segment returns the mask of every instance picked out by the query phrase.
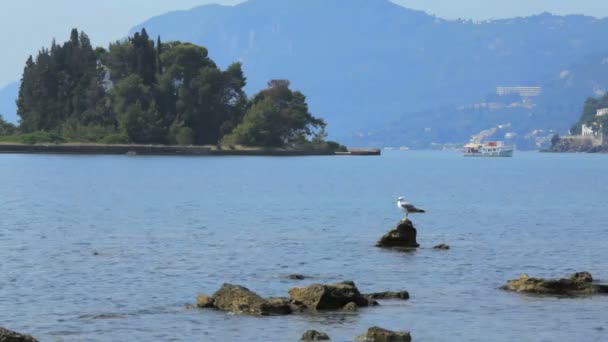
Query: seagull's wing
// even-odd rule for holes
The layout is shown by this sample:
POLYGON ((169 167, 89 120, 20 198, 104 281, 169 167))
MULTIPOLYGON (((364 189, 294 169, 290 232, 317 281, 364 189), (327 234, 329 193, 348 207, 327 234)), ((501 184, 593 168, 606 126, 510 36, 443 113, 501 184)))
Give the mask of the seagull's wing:
POLYGON ((424 213, 425 211, 416 207, 413 205, 409 203, 402 203, 402 205, 401 206, 409 212, 414 213, 424 213))

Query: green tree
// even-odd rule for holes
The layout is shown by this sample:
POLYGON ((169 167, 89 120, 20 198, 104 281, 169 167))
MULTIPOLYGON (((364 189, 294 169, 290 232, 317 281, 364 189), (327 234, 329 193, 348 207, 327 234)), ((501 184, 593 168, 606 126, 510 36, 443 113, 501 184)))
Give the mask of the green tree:
POLYGON ((24 68, 17 104, 20 117, 20 131, 46 137, 62 134, 67 140, 148 143, 216 144, 223 139, 249 145, 296 147, 303 144, 321 144, 326 137, 324 121, 311 115, 305 97, 301 92, 289 89, 289 80, 274 80, 269 82, 268 87, 249 100, 243 89, 247 82, 240 63, 234 63, 223 71, 209 58, 207 48, 189 43, 177 42, 162 43, 159 35, 155 44, 144 29, 125 40, 110 44, 108 50, 92 47, 89 36, 73 28, 69 40, 60 45, 53 40, 50 49, 42 49, 35 58, 30 55, 24 68))
POLYGON ((150 87, 144 84, 143 79, 138 75, 134 74, 117 83, 112 92, 112 97, 114 104, 114 110, 117 114, 118 122, 121 130, 125 132, 131 141, 137 143, 165 143, 168 129, 168 126, 164 120, 163 116, 158 112, 155 100, 150 87))
POLYGON ((318 130, 323 130, 326 125, 323 120, 315 117, 309 112, 305 97, 300 91, 293 91, 289 89, 290 82, 286 80, 274 80, 269 82, 268 88, 262 91, 254 97, 252 105, 246 113, 242 121, 225 140, 228 143, 232 143, 258 146, 281 147, 296 147, 302 144, 308 143, 310 138, 314 136, 318 130))
MULTIPOLYGON (((85 124, 88 119, 99 116, 93 109, 99 110, 104 98, 100 76, 101 70, 98 64, 97 54, 93 48, 87 35, 73 28, 70 35, 70 40, 60 45, 53 41, 50 49, 42 49, 38 54, 35 60, 31 57, 27 60, 23 75, 18 101, 18 113, 21 118, 21 128, 24 132, 57 130, 66 120, 75 119, 85 124)), ((108 115, 107 111, 102 111, 102 115, 108 115)))

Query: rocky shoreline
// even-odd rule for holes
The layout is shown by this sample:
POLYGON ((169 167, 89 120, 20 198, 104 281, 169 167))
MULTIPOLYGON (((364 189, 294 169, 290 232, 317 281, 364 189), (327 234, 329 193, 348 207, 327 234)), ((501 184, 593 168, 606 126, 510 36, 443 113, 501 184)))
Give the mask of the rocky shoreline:
POLYGON ((361 156, 377 156, 381 155, 381 149, 362 149, 352 148, 345 152, 338 152, 326 149, 303 149, 261 148, 229 147, 207 146, 176 146, 154 145, 114 145, 92 144, 28 144, 0 143, 0 153, 13 153, 17 154, 21 153, 34 154, 72 154, 107 155, 147 155, 170 156, 340 156, 344 155, 361 156))

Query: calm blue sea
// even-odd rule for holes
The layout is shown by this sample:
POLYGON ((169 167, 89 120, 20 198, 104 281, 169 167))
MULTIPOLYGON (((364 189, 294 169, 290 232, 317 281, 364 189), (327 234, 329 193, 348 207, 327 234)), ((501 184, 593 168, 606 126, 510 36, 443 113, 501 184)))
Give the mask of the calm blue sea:
POLYGON ((454 152, 388 152, 380 157, 314 157, 286 158, 238 157, 169 157, 0 155, 0 325, 32 334, 45 341, 297 341, 307 328, 325 331, 336 341, 351 341, 373 324, 396 330, 410 330, 415 341, 608 341, 608 297, 568 298, 542 298, 503 292, 496 288, 522 273, 553 278, 584 270, 608 282, 608 155, 517 153, 513 159, 465 158, 454 152), (262 318, 231 315, 219 312, 185 310, 185 303, 194 303, 199 292, 212 293, 225 282, 242 284, 264 296, 285 296, 289 287, 316 282, 353 280, 363 292, 408 289, 412 300, 405 302, 381 302, 382 306, 353 312, 262 318), (380 250, 372 245, 402 217, 394 201, 401 194, 429 212, 414 217, 422 249, 408 253, 380 250), (311 281, 295 282, 281 278, 293 272, 315 276, 311 281), (447 242, 453 249, 437 252, 432 246, 447 242))

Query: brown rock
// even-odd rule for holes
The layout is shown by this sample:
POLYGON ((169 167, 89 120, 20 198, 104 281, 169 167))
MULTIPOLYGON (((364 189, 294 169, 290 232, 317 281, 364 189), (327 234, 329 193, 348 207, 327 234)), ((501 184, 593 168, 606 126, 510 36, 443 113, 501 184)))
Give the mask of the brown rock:
POLYGON ((411 336, 409 332, 398 332, 392 331, 377 327, 369 328, 367 332, 357 337, 358 341, 373 342, 409 342, 412 340, 411 336))
POLYGON ((335 284, 313 284, 306 287, 298 287, 289 289, 289 294, 293 301, 301 303, 311 310, 340 310, 348 303, 353 302, 358 306, 362 307, 370 305, 368 301, 359 291, 353 282, 344 282, 335 284))
POLYGON ((31 336, 30 335, 22 334, 0 327, 0 342, 38 342, 38 340, 31 336))
POLYGON ((229 284, 224 284, 213 296, 213 306, 218 309, 225 311, 233 312, 239 314, 266 315, 283 315, 291 313, 291 308, 288 299, 272 298, 266 299, 260 296, 246 288, 241 286, 229 284))
POLYGON ((579 272, 568 278, 554 279, 547 279, 530 277, 526 274, 521 275, 519 279, 509 280, 506 285, 502 286, 501 289, 511 291, 545 295, 565 295, 569 296, 597 294, 608 294, 608 285, 592 284, 592 275, 587 272, 579 272))
POLYGON ((314 330, 307 330, 303 335, 301 339, 303 341, 313 341, 330 340, 329 336, 325 333, 314 330))
POLYGON ((200 308, 213 308, 214 306, 214 301, 213 297, 208 296, 204 294, 199 294, 197 298, 197 307, 200 308))
POLYGON ((376 246, 389 248, 393 247, 414 248, 420 247, 416 240, 417 232, 414 226, 410 220, 404 218, 397 226, 397 227, 387 233, 377 242, 376 246))

